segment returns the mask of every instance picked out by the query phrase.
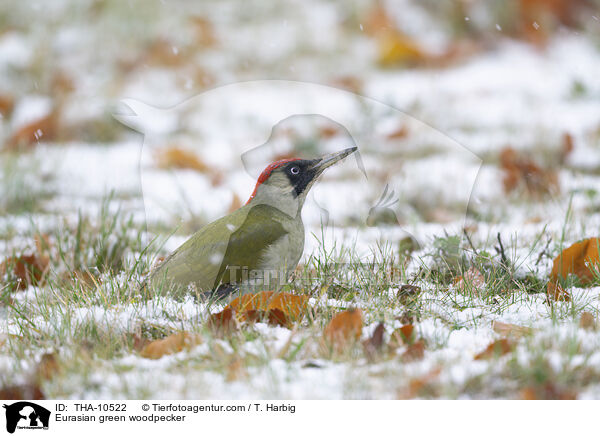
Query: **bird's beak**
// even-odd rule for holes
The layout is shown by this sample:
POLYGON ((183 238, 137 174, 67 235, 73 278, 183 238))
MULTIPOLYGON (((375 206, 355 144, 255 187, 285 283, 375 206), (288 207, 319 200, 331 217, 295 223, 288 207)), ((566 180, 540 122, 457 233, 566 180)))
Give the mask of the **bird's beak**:
POLYGON ((317 175, 321 174, 325 169, 340 161, 349 155, 357 150, 357 147, 353 147, 337 152, 326 155, 321 158, 316 160, 314 164, 309 168, 314 171, 315 171, 317 175))

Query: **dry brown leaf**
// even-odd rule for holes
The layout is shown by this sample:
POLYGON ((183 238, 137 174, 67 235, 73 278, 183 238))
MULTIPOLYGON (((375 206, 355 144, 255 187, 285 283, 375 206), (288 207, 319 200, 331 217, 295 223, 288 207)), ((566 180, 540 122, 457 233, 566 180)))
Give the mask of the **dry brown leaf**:
POLYGON ((57 355, 56 351, 52 353, 46 353, 41 357, 40 361, 37 366, 36 375, 38 378, 38 380, 49 380, 61 371, 58 362, 57 355))
POLYGON ((140 352, 151 342, 153 342, 151 340, 138 334, 132 334, 128 336, 131 338, 132 342, 132 349, 135 351, 140 352))
POLYGON ((204 47, 210 47, 215 45, 217 41, 212 23, 204 17, 198 16, 191 16, 190 19, 193 25, 194 29, 196 33, 196 40, 199 46, 204 47))
POLYGON ((554 282, 550 281, 547 285, 547 291, 546 300, 549 304, 552 301, 564 301, 568 302, 571 301, 571 297, 568 291, 565 290, 558 282, 554 282))
POLYGON ((399 394, 399 399, 409 399, 421 396, 434 394, 435 389, 433 385, 441 372, 441 367, 437 367, 422 376, 411 379, 407 389, 403 391, 399 394))
POLYGON ((343 76, 333 79, 331 84, 335 87, 337 87, 348 90, 355 93, 362 93, 363 85, 363 80, 355 76, 343 76))
POLYGON ((413 324, 406 324, 399 328, 394 331, 392 335, 395 339, 400 345, 406 344, 409 345, 415 342, 416 336, 416 331, 413 324))
POLYGON ((376 327, 371 337, 363 341, 363 348, 365 353, 369 359, 373 359, 381 350, 384 344, 384 339, 385 327, 383 323, 379 323, 376 327))
POLYGON ((180 332, 171 335, 163 339, 153 341, 143 348, 140 354, 142 357, 152 359, 158 359, 166 355, 173 354, 192 347, 202 342, 201 336, 185 332, 180 332))
POLYGON ((508 323, 497 321, 492 321, 492 329, 497 333, 504 337, 511 337, 517 339, 522 337, 527 336, 533 333, 533 329, 526 327, 508 323))
POLYGON ((377 35, 395 28, 395 24, 392 19, 388 14, 382 2, 377 1, 372 9, 368 13, 363 27, 365 32, 369 35, 377 35))
POLYGON ((360 339, 363 324, 362 319, 362 311, 359 309, 349 309, 349 310, 336 314, 325 328, 323 335, 325 340, 329 345, 333 345, 336 350, 340 351, 360 339))
POLYGON ((400 347, 405 345, 409 345, 414 343, 417 337, 415 327, 411 324, 407 324, 397 329, 391 334, 389 343, 388 345, 390 349, 396 349, 400 347))
POLYGON ((473 292, 476 296, 479 292, 479 290, 483 289, 485 285, 485 278, 478 269, 472 266, 461 276, 455 278, 454 283, 457 290, 461 292, 473 292))
POLYGON ((400 302, 405 305, 409 304, 415 301, 418 297, 421 292, 421 288, 417 286, 405 284, 401 286, 397 294, 397 296, 400 302))
POLYGON ((5 259, 0 265, 0 276, 9 273, 17 279, 17 290, 24 290, 30 285, 42 284, 49 267, 49 257, 37 254, 15 256, 5 259))
POLYGON ((205 163, 192 151, 182 148, 174 146, 169 146, 169 147, 158 149, 155 153, 155 160, 158 167, 162 169, 189 169, 204 173, 210 172, 211 168, 205 163))
POLYGON ((400 359, 404 362, 408 362, 420 360, 424 358, 425 344, 423 340, 418 340, 408 346, 406 350, 402 354, 400 359))
POLYGON ((594 268, 598 268, 599 260, 599 254, 598 249, 600 242, 600 238, 589 238, 578 242, 563 250, 554 260, 549 282, 547 286, 547 299, 570 301, 570 296, 562 285, 569 275, 574 274, 579 280, 582 285, 589 285, 594 282, 595 276, 594 268))
POLYGON ((560 388, 551 382, 548 382, 541 386, 527 387, 522 389, 519 393, 519 398, 523 400, 576 400, 577 396, 575 392, 567 389, 560 388))
POLYGON ((138 60, 137 64, 148 64, 157 65, 165 67, 176 67, 186 63, 187 53, 182 53, 178 47, 168 40, 162 38, 158 38, 151 43, 147 48, 143 56, 138 60))
POLYGON ((394 140, 403 139, 407 137, 409 133, 408 127, 404 124, 403 124, 398 127, 386 135, 385 138, 388 140, 394 140))
POLYGON ((385 32, 380 33, 377 38, 378 58, 378 62, 381 66, 388 67, 400 65, 416 65, 432 58, 431 54, 425 52, 422 47, 409 37, 398 30, 390 30, 385 32))
POLYGON ((381 2, 377 2, 375 6, 370 10, 365 20, 363 28, 366 34, 375 38, 378 51, 378 63, 385 67, 404 65, 423 65, 433 67, 443 67, 473 53, 481 44, 471 41, 457 41, 450 44, 443 53, 434 53, 426 51, 423 47, 399 29, 395 22, 389 15, 381 2))
POLYGON ((518 14, 513 18, 520 22, 520 29, 524 31, 527 29, 535 29, 532 25, 533 22, 542 22, 549 27, 553 27, 559 24, 566 26, 573 27, 577 25, 582 9, 591 4, 585 0, 519 0, 518 14))
POLYGON ((567 158, 572 152, 574 149, 574 137, 568 132, 563 135, 561 148, 559 156, 559 163, 564 164, 567 158))
POLYGON ((585 311, 587 312, 582 312, 580 319, 579 326, 584 329, 591 330, 596 330, 597 326, 595 318, 593 314, 589 312, 585 311))
POLYGON ((223 311, 211 315, 207 323, 209 328, 219 335, 226 335, 238 330, 239 328, 239 324, 235 315, 235 311, 230 308, 231 307, 226 307, 223 311))
POLYGON ((80 283, 86 287, 90 288, 94 288, 98 286, 102 281, 101 277, 96 277, 92 272, 85 270, 76 270, 69 274, 71 279, 76 282, 80 283))
POLYGON ((291 326, 291 320, 286 316, 282 310, 274 308, 267 311, 259 310, 247 310, 241 313, 241 320, 251 322, 265 322, 270 325, 276 326, 280 326, 288 328, 292 327, 291 326))
POLYGON ((511 340, 504 338, 495 341, 488 345, 486 349, 475 356, 475 360, 482 360, 487 359, 496 358, 509 353, 515 348, 516 344, 511 340))
POLYGON ((45 396, 38 385, 32 384, 26 384, 22 385, 14 385, 0 388, 0 400, 44 400, 45 396))
POLYGON ((553 266, 550 276, 551 281, 565 280, 572 273, 579 278, 582 284, 587 285, 592 283, 595 277, 594 266, 597 268, 600 262, 598 249, 600 245, 600 238, 589 238, 582 241, 575 243, 561 252, 561 254, 554 259, 553 266))
POLYGON ((543 218, 541 216, 537 215, 529 217, 525 220, 525 224, 537 224, 542 222, 543 220, 543 218))
POLYGON ((403 325, 416 323, 418 320, 418 312, 411 308, 407 308, 400 316, 395 317, 395 320, 400 321, 403 325))
POLYGON ((225 175, 224 172, 218 169, 209 169, 211 185, 215 187, 222 185, 225 179, 225 175))
POLYGON ((57 136, 59 127, 58 124, 58 115, 54 110, 47 115, 41 118, 28 123, 21 127, 10 137, 6 143, 6 148, 14 150, 24 147, 31 147, 41 141, 53 141, 57 136))
POLYGON ((55 71, 50 84, 51 92, 52 96, 60 96, 62 97, 73 92, 76 89, 75 84, 71 76, 69 76, 66 72, 62 71, 55 71))
POLYGON ((333 137, 341 133, 341 132, 340 128, 334 125, 324 125, 326 126, 321 126, 319 129, 319 135, 321 138, 328 139, 333 137))
POLYGON ((235 356, 227 366, 226 371, 226 381, 230 382, 246 378, 248 377, 248 373, 244 365, 243 360, 239 356, 235 356))
POLYGON ((550 194, 555 194, 559 192, 558 175, 554 169, 546 169, 542 168, 529 158, 519 153, 511 147, 505 147, 500 154, 500 166, 503 171, 503 183, 505 192, 509 193, 522 186, 528 194, 537 197, 550 194))
POLYGON ((12 96, 6 95, 0 95, 0 115, 5 118, 8 118, 12 112, 13 108, 14 108, 15 100, 12 96))
POLYGON ((227 307, 242 315, 249 310, 255 310, 267 312, 276 309, 280 310, 290 321, 299 321, 303 316, 307 307, 309 297, 304 295, 296 295, 285 292, 264 291, 259 293, 243 295, 232 300, 227 307))

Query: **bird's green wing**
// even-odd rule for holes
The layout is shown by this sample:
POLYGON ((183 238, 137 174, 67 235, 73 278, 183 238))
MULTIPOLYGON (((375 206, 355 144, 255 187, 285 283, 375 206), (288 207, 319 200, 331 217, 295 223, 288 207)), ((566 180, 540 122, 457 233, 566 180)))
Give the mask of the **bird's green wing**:
POLYGON ((260 204, 250 208, 243 224, 231 234, 220 270, 216 285, 220 283, 239 283, 249 271, 260 269, 263 252, 288 233, 281 223, 281 219, 291 219, 276 208, 264 204, 260 204))
POLYGON ((281 223, 281 219, 290 219, 284 213, 275 208, 264 204, 254 205, 249 204, 226 216, 202 228, 167 258, 152 274, 150 280, 153 285, 166 284, 185 290, 189 284, 195 284, 199 290, 208 291, 213 289, 220 283, 239 281, 244 268, 248 271, 259 268, 259 263, 264 250, 287 233, 281 223))

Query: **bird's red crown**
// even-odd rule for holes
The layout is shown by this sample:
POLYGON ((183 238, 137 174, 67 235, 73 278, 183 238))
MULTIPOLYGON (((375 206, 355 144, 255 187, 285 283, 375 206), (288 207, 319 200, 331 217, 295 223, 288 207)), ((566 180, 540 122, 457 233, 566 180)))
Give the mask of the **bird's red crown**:
POLYGON ((273 171, 281 166, 293 161, 302 160, 299 158, 290 158, 286 159, 283 159, 272 163, 265 168, 258 178, 255 188, 251 195, 246 203, 247 204, 254 198, 257 192, 259 186, 268 179, 273 171))

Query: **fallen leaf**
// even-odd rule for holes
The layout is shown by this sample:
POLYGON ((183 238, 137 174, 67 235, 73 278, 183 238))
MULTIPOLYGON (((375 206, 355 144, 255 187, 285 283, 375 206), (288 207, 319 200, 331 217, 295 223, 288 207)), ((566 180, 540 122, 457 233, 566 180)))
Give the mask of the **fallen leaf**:
POLYGON ((591 4, 585 0, 519 0, 516 14, 510 17, 515 23, 516 36, 521 36, 527 39, 531 42, 541 44, 545 42, 546 40, 558 26, 576 27, 580 21, 584 9, 591 4), (544 27, 539 26, 535 27, 531 23, 543 23, 544 27))
POLYGON ((363 85, 363 80, 355 76, 343 76, 333 79, 331 84, 335 87, 337 87, 351 91, 355 93, 362 93, 363 85))
POLYGON ((211 315, 207 323, 208 327, 216 333, 216 334, 225 335, 229 334, 239 329, 239 324, 235 315, 235 311, 230 308, 231 307, 226 307, 223 311, 211 315))
POLYGON ((574 138, 570 133, 566 133, 563 135, 561 149, 559 155, 559 163, 564 164, 567 158, 572 152, 574 149, 574 138))
POLYGON ((385 327, 383 323, 379 323, 376 327, 371 337, 363 341, 363 348, 368 358, 372 360, 381 350, 384 344, 384 339, 385 327))
POLYGON ((559 387, 550 381, 540 386, 530 386, 522 389, 519 393, 519 398, 523 400, 576 400, 577 396, 576 393, 568 389, 559 387))
POLYGON ((166 355, 173 354, 192 347, 202 342, 201 336, 195 334, 191 334, 187 332, 179 332, 162 339, 151 342, 143 348, 140 354, 142 357, 152 359, 158 359, 166 355))
POLYGON ((224 172, 218 169, 211 169, 209 170, 210 176, 211 186, 216 187, 222 185, 225 179, 225 177, 224 172))
POLYGON ((191 16, 190 19, 193 25, 193 27, 196 33, 196 41, 200 47, 210 47, 215 45, 217 41, 214 30, 213 24, 209 20, 204 17, 198 16, 191 16))
POLYGON ((0 95, 0 115, 5 118, 8 118, 12 112, 13 108, 14 108, 15 100, 12 96, 6 95, 0 95))
POLYGON ((57 358, 57 352, 51 353, 46 353, 41 357, 40 361, 37 366, 36 375, 39 380, 49 380, 60 371, 60 369, 57 358))
POLYGON ((76 88, 75 84, 72 78, 64 71, 55 71, 51 81, 50 87, 51 91, 51 95, 56 96, 64 97, 64 96, 72 93, 76 88))
POLYGON ((416 332, 412 324, 406 324, 399 328, 394 331, 391 336, 390 343, 393 343, 394 346, 397 347, 404 345, 410 345, 415 341, 416 337, 416 332))
POLYGON ((596 321, 594 316, 592 313, 585 311, 587 312, 582 312, 580 319, 579 326, 584 329, 591 330, 595 330, 597 327, 596 321))
POLYGON ((421 48, 422 47, 409 37, 401 32, 394 29, 379 34, 377 38, 378 62, 381 66, 387 67, 401 65, 416 65, 432 57, 421 48))
POLYGON ((529 388, 523 388, 520 392, 518 397, 522 400, 537 400, 539 399, 536 393, 534 388, 528 387, 529 388))
POLYGON ((325 139, 329 139, 338 135, 342 133, 339 127, 335 125, 331 125, 330 124, 319 127, 319 135, 320 137, 325 139))
POLYGON ((400 358, 404 362, 408 362, 420 360, 424 358, 425 344, 423 340, 419 340, 409 345, 407 349, 403 352, 400 358))
POLYGON ((475 356, 475 360, 480 360, 496 358, 509 353, 515 348, 516 344, 511 340, 504 338, 495 341, 488 345, 486 349, 475 356))
POLYGON ((324 339, 329 345, 333 345, 336 351, 341 351, 346 348, 352 343, 358 341, 361 335, 363 323, 362 320, 362 313, 360 309, 349 309, 349 310, 336 314, 325 328, 323 334, 324 339))
POLYGON ((406 324, 401 327, 395 330, 392 334, 390 339, 390 343, 396 348, 404 345, 409 345, 415 342, 417 337, 416 330, 413 324, 406 324))
POLYGON ((388 133, 385 137, 387 140, 392 140, 403 139, 407 137, 409 133, 409 131, 406 125, 404 124, 403 124, 398 127, 392 131, 388 133))
POLYGON ((519 153, 514 149, 510 147, 505 147, 500 154, 500 166, 503 172, 503 183, 505 192, 509 193, 522 186, 530 196, 538 197, 550 194, 555 194, 559 192, 558 175, 554 169, 545 169, 541 167, 529 158, 519 153))
POLYGON ((517 339, 522 337, 527 336, 533 333, 533 329, 526 327, 508 323, 497 321, 492 321, 492 329, 497 333, 504 337, 511 337, 517 339))
POLYGON ((408 324, 412 324, 418 321, 419 316, 417 311, 412 308, 408 308, 399 316, 394 318, 398 321, 405 325, 408 324))
POLYGON ((101 277, 97 277, 91 272, 87 270, 76 270, 68 273, 70 279, 77 283, 79 283, 89 288, 94 288, 98 286, 102 281, 101 277))
POLYGON ((137 62, 138 65, 143 64, 149 64, 167 67, 175 67, 181 65, 186 62, 187 53, 182 53, 178 47, 170 41, 163 38, 158 38, 150 43, 143 55, 137 62))
POLYGON ((285 292, 264 291, 264 292, 243 295, 232 300, 227 307, 241 314, 249 310, 255 310, 267 312, 276 309, 280 310, 290 321, 297 321, 301 319, 305 312, 307 307, 309 297, 304 295, 296 295, 285 292))
POLYGON ((24 384, 22 385, 15 385, 4 387, 0 389, 0 400, 44 400, 45 396, 38 385, 30 384, 24 384))
POLYGON ((230 382, 242 379, 248 377, 248 373, 244 365, 243 360, 239 356, 235 356, 228 364, 226 370, 226 381, 230 382))
POLYGON ((421 288, 417 286, 405 284, 401 286, 397 294, 399 301, 404 305, 410 304, 416 300, 421 292, 421 288))
POLYGON ((265 322, 270 325, 276 326, 280 326, 290 328, 291 324, 290 319, 286 316, 282 310, 278 309, 271 309, 267 311, 257 310, 248 310, 242 313, 242 320, 252 322, 256 322, 261 321, 265 322))
POLYGON ((441 371, 441 367, 437 367, 422 376, 411 379, 406 390, 402 391, 399 396, 399 399, 410 399, 415 397, 435 394, 435 390, 433 384, 438 378, 441 371))
POLYGON ((369 12, 362 27, 367 35, 375 38, 378 55, 377 60, 379 64, 385 67, 408 65, 410 66, 419 65, 443 67, 473 53, 479 45, 475 42, 459 41, 448 45, 443 53, 433 53, 428 51, 409 36, 400 30, 395 21, 387 12, 385 6, 378 2, 369 12))
POLYGON ((141 352, 151 341, 151 340, 138 334, 131 334, 130 336, 132 343, 132 348, 134 351, 141 352))
POLYGON ((42 284, 49 267, 49 258, 45 256, 41 256, 37 254, 32 254, 28 255, 15 256, 5 259, 0 265, 0 276, 7 274, 16 279, 17 290, 24 290, 30 285, 42 284))
POLYGON ((550 304, 550 301, 564 301, 568 302, 571 301, 571 297, 568 291, 565 290, 558 282, 554 282, 550 281, 547 285, 546 301, 550 304))
POLYGON ((575 243, 569 247, 565 249, 554 259, 553 266, 550 276, 551 281, 555 282, 564 280, 571 274, 577 276, 583 285, 588 285, 592 283, 595 277, 594 267, 598 268, 600 262, 598 249, 600 245, 600 238, 590 238, 575 243))
POLYGON ((31 147, 41 141, 53 141, 57 136, 58 128, 58 114, 54 111, 52 111, 47 115, 24 125, 17 130, 13 134, 6 143, 6 148, 8 149, 15 150, 24 147, 31 147))
POLYGON ((189 169, 204 173, 210 172, 210 167, 205 163, 192 151, 174 146, 170 146, 165 148, 157 149, 154 156, 157 166, 162 169, 189 169))
POLYGON ((384 6, 381 2, 376 2, 376 4, 369 10, 363 27, 365 32, 370 35, 377 35, 395 28, 395 25, 392 19, 387 12, 384 6))
POLYGON ((455 278, 454 283, 457 290, 461 292, 472 292, 476 295, 478 295, 480 290, 482 290, 485 286, 485 278, 478 269, 472 266, 461 276, 455 278))

